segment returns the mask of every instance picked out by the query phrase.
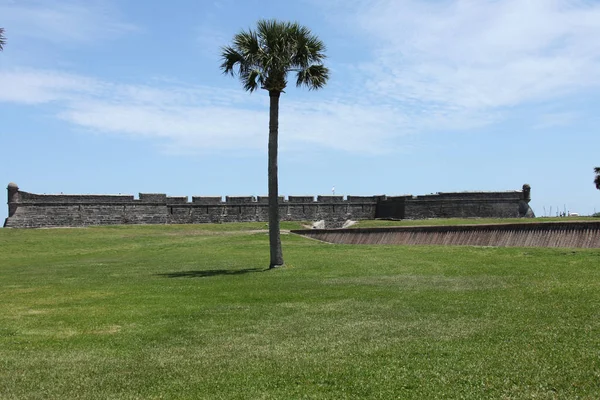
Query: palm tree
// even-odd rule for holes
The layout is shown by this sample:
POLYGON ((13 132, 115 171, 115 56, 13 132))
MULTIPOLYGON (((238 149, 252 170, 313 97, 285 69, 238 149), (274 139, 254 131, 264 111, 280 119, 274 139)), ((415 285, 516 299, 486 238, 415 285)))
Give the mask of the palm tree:
POLYGON ((6 42, 6 40, 4 34, 4 28, 0 28, 0 51, 2 51, 4 46, 6 42))
POLYGON ((325 44, 307 28, 296 23, 273 20, 258 20, 256 30, 242 31, 234 36, 231 45, 222 47, 222 61, 221 68, 226 75, 238 76, 245 90, 252 92, 260 88, 268 91, 270 98, 268 160, 269 231, 270 247, 270 269, 284 264, 280 238, 278 194, 278 133, 279 97, 286 87, 288 72, 296 72, 296 86, 307 86, 310 90, 324 87, 329 77, 329 71, 322 63, 325 57, 325 44))
POLYGON ((598 190, 600 190, 600 167, 596 167, 595 166, 594 171, 596 175, 594 181, 595 185, 598 190))

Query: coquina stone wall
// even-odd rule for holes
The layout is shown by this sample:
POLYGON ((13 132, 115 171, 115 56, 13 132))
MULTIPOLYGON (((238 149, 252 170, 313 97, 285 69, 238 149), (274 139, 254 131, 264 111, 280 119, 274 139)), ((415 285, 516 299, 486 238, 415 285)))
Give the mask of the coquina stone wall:
POLYGON ((417 196, 399 196, 380 199, 377 217, 384 218, 407 219, 448 218, 458 217, 463 218, 497 218, 534 217, 533 211, 529 207, 530 198, 526 196, 530 192, 526 191, 496 192, 479 192, 445 193, 417 196))
MULTIPOLYGON (((268 221, 268 197, 262 197, 214 197, 193 196, 190 202, 187 197, 173 197, 157 193, 140 193, 136 200, 133 195, 57 195, 37 194, 21 191, 15 183, 9 183, 8 188, 8 216, 3 227, 26 228, 127 224, 178 224, 268 221)), ((292 196, 279 198, 281 221, 312 221, 325 220, 327 226, 338 227, 346 220, 359 220, 379 218, 396 218, 475 217, 508 217, 533 216, 528 205, 529 191, 492 192, 439 193, 435 195, 390 197, 380 196, 316 196, 292 196)))

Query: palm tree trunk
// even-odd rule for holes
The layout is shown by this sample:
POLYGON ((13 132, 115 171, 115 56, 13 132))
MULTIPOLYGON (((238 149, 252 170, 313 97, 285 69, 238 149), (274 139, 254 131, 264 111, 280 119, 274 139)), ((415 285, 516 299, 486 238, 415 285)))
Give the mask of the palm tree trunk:
POLYGON ((273 268, 284 265, 280 235, 280 223, 278 197, 278 125, 279 103, 280 91, 269 91, 270 101, 269 135, 268 154, 268 187, 269 209, 269 229, 270 251, 270 268, 273 268))

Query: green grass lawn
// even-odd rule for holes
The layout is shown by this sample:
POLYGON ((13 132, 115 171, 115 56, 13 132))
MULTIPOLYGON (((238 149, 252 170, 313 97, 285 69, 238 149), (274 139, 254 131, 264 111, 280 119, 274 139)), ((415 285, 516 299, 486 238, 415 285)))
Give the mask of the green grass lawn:
MULTIPOLYGON (((0 230, 0 399, 460 399, 597 399, 600 392, 600 250, 523 248, 331 245, 293 235, 282 236, 287 267, 268 271, 268 239, 264 224, 102 227, 81 229, 0 230)), ((286 223, 284 229, 300 228, 300 224, 286 223)))

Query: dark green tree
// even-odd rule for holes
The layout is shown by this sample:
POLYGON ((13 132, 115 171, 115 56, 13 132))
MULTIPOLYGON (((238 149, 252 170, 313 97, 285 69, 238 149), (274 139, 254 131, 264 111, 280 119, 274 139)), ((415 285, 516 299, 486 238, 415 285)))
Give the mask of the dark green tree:
POLYGON ((4 35, 5 30, 3 29, 5 28, 0 28, 0 51, 3 51, 4 46, 6 43, 6 39, 4 35))
POLYGON ((270 269, 284 264, 280 235, 278 196, 278 133, 279 101, 280 95, 286 87, 288 73, 295 73, 296 86, 306 86, 310 90, 324 87, 329 77, 329 70, 322 64, 326 57, 324 43, 307 28, 296 23, 273 20, 259 20, 255 30, 242 31, 234 36, 231 44, 222 48, 222 61, 221 68, 223 72, 239 78, 245 90, 252 92, 260 88, 268 91, 270 99, 268 162, 269 231, 270 247, 270 269))
POLYGON ((595 185, 598 190, 600 190, 600 167, 596 167, 595 166, 594 171, 596 175, 594 181, 595 185))

